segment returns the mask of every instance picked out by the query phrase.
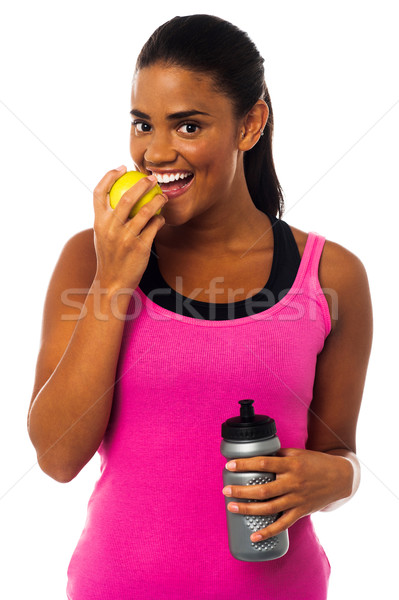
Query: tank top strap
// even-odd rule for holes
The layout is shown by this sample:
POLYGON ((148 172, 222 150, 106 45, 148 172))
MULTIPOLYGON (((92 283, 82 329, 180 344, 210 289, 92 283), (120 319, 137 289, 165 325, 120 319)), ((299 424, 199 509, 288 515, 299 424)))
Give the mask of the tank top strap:
POLYGON ((325 244, 326 238, 315 232, 309 232, 308 237, 303 256, 304 265, 303 278, 301 283, 303 288, 307 288, 307 292, 309 296, 320 309, 323 317, 326 335, 330 334, 331 328, 331 320, 329 308, 325 295, 320 283, 319 276, 319 267, 321 255, 325 244))
POLYGON ((309 232, 309 236, 312 242, 311 245, 308 264, 307 266, 308 274, 313 281, 316 278, 318 281, 318 273, 320 260, 325 241, 326 238, 315 232, 309 232))

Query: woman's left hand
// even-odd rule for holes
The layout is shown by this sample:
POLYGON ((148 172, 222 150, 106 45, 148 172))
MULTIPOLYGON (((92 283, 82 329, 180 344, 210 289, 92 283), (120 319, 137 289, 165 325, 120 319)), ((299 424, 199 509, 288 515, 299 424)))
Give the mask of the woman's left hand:
POLYGON ((248 515, 272 515, 278 513, 283 513, 275 522, 251 535, 251 541, 257 541, 269 538, 278 534, 285 530, 302 517, 322 509, 331 503, 350 495, 352 482, 352 467, 344 457, 311 450, 291 448, 279 449, 276 456, 262 456, 243 459, 235 459, 236 468, 228 470, 236 472, 255 471, 276 473, 276 479, 265 484, 244 486, 240 485, 230 485, 223 488, 223 493, 236 499, 244 498, 266 501, 254 503, 229 503, 228 508, 231 512, 248 515), (234 504, 238 506, 238 510, 231 510, 234 504), (231 494, 226 493, 226 488, 231 488, 231 494), (257 533, 262 538, 254 539, 257 533))

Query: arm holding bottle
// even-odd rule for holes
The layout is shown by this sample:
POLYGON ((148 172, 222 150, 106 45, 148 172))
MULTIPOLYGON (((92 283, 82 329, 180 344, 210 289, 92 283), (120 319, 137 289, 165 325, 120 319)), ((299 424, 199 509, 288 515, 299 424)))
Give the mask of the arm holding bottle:
MULTIPOLYGON (((331 242, 326 242, 320 262, 319 278, 322 289, 334 290, 339 303, 337 316, 332 321, 332 329, 317 360, 313 397, 308 414, 308 437, 305 448, 281 448, 275 456, 256 457, 236 460, 236 471, 263 471, 276 473, 276 479, 270 483, 250 486, 234 486, 230 495, 235 498, 249 498, 265 501, 259 504, 237 503, 239 514, 260 514, 265 515, 283 513, 281 517, 268 527, 256 532, 263 539, 269 538, 288 528, 300 518, 318 511, 328 511, 336 509, 352 498, 358 488, 360 480, 360 464, 356 454, 356 426, 362 398, 372 341, 372 308, 367 276, 363 265, 357 257, 339 245, 331 242)), ((331 297, 326 296, 332 317, 331 297)), ((234 511, 230 502, 228 509, 234 511)))

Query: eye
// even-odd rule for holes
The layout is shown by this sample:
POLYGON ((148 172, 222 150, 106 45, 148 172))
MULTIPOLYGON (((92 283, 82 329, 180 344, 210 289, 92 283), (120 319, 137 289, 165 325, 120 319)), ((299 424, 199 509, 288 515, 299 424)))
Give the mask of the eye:
POLYGON ((197 133, 200 128, 199 125, 189 122, 191 123, 183 123, 183 124, 179 126, 179 130, 183 130, 182 133, 189 134, 193 134, 197 133))
POLYGON ((137 132, 142 133, 146 133, 150 131, 151 130, 151 126, 147 123, 143 121, 137 120, 136 120, 132 122, 132 126, 136 129, 137 132))

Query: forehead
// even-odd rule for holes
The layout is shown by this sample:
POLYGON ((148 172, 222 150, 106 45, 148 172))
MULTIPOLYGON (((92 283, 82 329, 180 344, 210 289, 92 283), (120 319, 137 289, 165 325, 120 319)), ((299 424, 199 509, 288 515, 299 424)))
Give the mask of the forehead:
POLYGON ((176 66, 166 66, 159 63, 139 70, 133 79, 131 99, 132 107, 151 114, 151 107, 166 114, 193 107, 199 110, 207 112, 212 108, 212 113, 232 110, 232 104, 228 97, 215 89, 215 85, 211 75, 176 66))

